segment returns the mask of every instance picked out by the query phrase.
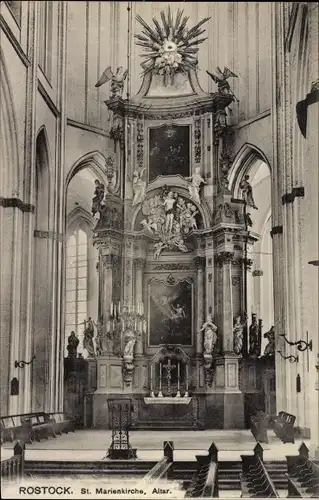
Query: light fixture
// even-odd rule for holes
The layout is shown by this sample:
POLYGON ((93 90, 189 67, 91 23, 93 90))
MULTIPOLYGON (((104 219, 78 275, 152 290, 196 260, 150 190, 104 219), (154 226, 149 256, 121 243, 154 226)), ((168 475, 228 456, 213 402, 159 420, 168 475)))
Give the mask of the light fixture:
POLYGON ((290 355, 288 356, 284 356, 281 352, 282 351, 277 351, 283 359, 288 360, 289 360, 290 363, 299 362, 299 358, 297 354, 297 356, 290 355))
POLYGON ((280 334, 280 336, 284 337, 285 342, 291 346, 296 346, 299 351, 305 351, 309 348, 310 351, 312 351, 312 340, 308 341, 308 331, 307 333, 307 341, 301 340, 300 340, 296 342, 291 342, 286 338, 286 334, 280 334))
POLYGON ((24 368, 25 365, 27 365, 31 364, 36 357, 34 354, 33 356, 29 362, 27 362, 23 360, 19 361, 15 361, 15 363, 14 364, 15 368, 24 368))

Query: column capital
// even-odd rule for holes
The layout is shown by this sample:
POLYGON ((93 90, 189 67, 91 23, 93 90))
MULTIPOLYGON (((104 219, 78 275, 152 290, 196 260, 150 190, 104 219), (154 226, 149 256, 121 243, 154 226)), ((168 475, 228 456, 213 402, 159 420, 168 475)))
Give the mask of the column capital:
POLYGON ((138 258, 135 258, 134 261, 134 265, 136 269, 143 269, 145 265, 146 261, 147 260, 141 257, 138 258))
POLYGON ((215 258, 217 263, 221 266, 226 264, 230 264, 233 260, 234 256, 234 254, 233 252, 223 251, 216 254, 215 258))
POLYGON ((196 268, 199 269, 203 269, 205 267, 206 261, 205 257, 200 256, 196 256, 193 261, 196 268))

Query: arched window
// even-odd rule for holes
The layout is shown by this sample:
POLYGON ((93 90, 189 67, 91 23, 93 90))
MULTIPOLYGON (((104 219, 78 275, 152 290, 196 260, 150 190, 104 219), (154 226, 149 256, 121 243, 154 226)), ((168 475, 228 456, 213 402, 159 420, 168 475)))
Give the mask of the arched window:
POLYGON ((77 228, 67 240, 66 280, 66 346, 67 344, 67 338, 71 331, 75 331, 80 341, 78 348, 78 353, 83 353, 83 340, 84 320, 86 320, 88 315, 88 236, 86 231, 82 228, 77 228))

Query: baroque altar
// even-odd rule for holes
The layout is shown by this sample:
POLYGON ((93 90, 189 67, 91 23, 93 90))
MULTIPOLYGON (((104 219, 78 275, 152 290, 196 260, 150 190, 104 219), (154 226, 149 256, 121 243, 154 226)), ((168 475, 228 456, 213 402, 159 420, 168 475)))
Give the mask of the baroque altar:
POLYGON ((198 38, 207 19, 188 29, 179 10, 175 21, 170 14, 152 27, 139 17, 144 32, 136 35, 137 43, 145 49, 142 84, 138 94, 125 99, 123 93, 127 72, 111 73, 101 82, 111 80, 110 98, 104 103, 112 113, 111 137, 114 143, 114 152, 107 166, 108 186, 97 186, 91 212, 97 220, 94 232, 94 243, 99 251, 99 301, 97 371, 97 388, 93 396, 94 427, 107 427, 111 425, 107 401, 128 398, 132 405, 132 428, 242 428, 244 424, 244 400, 240 376, 242 355, 248 352, 245 322, 245 281, 250 262, 246 255, 247 244, 254 244, 247 237, 244 202, 233 198, 228 188, 227 175, 231 164, 230 153, 233 132, 228 124, 227 108, 235 100, 227 80, 233 73, 228 69, 213 78, 218 85, 214 93, 205 92, 199 85, 197 77, 198 64, 196 55, 203 40, 198 38))

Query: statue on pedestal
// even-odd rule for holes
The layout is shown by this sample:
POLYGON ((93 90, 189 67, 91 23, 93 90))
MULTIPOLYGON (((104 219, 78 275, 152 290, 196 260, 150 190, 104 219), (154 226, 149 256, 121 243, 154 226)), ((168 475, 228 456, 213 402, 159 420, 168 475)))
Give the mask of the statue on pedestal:
POLYGON ((195 171, 193 175, 191 177, 187 177, 186 180, 191 181, 191 184, 188 189, 191 197, 194 201, 200 205, 201 204, 199 192, 202 184, 207 184, 201 175, 200 171, 200 167, 195 167, 195 171))
POLYGON ((242 191, 243 199, 247 206, 249 206, 257 210, 258 210, 258 208, 255 204, 253 196, 252 187, 250 183, 248 182, 249 176, 250 175, 245 175, 243 180, 240 181, 239 187, 242 191))
POLYGON ((217 327, 213 322, 211 315, 210 314, 207 316, 207 320, 203 325, 200 331, 204 331, 204 356, 207 355, 212 356, 214 349, 218 339, 217 332, 217 327))
POLYGON ((128 70, 124 70, 123 66, 118 67, 116 73, 112 72, 111 65, 105 69, 100 78, 94 87, 99 87, 103 85, 107 82, 111 80, 111 94, 110 98, 113 99, 118 97, 122 97, 123 92, 124 88, 124 83, 128 74, 128 70))
POLYGON ((101 204, 103 202, 105 193, 105 187, 97 178, 95 181, 95 187, 94 196, 92 202, 92 214, 95 218, 97 214, 100 210, 101 204))
POLYGON ((136 335, 131 323, 126 324, 126 330, 124 334, 124 338, 123 359, 124 363, 123 368, 123 378, 124 382, 127 386, 131 384, 134 368, 134 364, 133 360, 134 356, 134 349, 136 342, 136 335))
POLYGON ((89 317, 87 321, 84 321, 84 333, 83 346, 86 350, 88 354, 88 358, 95 358, 95 352, 93 340, 94 334, 94 323, 91 317, 89 317))
POLYGON ((76 335, 74 331, 71 331, 71 333, 69 337, 68 338, 68 343, 67 347, 68 355, 69 358, 76 358, 77 356, 77 350, 79 342, 79 340, 76 335))
POLYGON ((268 341, 268 343, 266 346, 264 350, 264 356, 274 356, 275 354, 275 335, 274 326, 272 326, 270 330, 264 334, 264 339, 265 337, 268 341))
POLYGON ((233 331, 233 347, 234 353, 238 355, 242 353, 243 343, 243 335, 245 324, 245 322, 242 322, 241 317, 240 315, 235 318, 234 322, 233 331))
POLYGON ((259 343, 259 330, 257 320, 257 316, 256 314, 252 314, 252 322, 249 328, 249 355, 256 356, 257 356, 261 353, 259 353, 260 348, 259 343))
POLYGON ((142 179, 145 171, 144 167, 140 172, 136 171, 134 172, 133 177, 133 194, 134 194, 132 206, 135 206, 143 202, 145 198, 146 181, 142 179))

